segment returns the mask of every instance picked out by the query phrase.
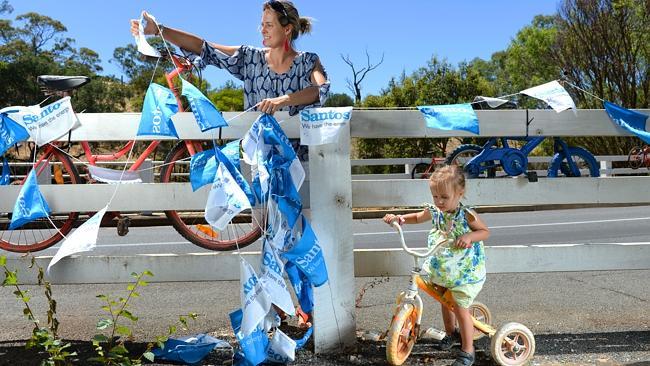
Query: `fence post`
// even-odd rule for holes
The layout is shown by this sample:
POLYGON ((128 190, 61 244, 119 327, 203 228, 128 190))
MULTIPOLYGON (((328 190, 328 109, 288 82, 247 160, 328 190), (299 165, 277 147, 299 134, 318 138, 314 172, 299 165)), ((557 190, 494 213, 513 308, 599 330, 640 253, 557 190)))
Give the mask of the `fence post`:
POLYGON ((310 204, 311 208, 311 224, 322 248, 328 269, 329 281, 314 290, 314 339, 316 353, 322 353, 328 351, 342 352, 345 348, 353 346, 356 340, 355 291, 352 221, 351 169, 350 156, 350 133, 349 125, 340 132, 338 143, 309 147, 310 204))
MULTIPOLYGON (((150 159, 145 159, 141 165, 139 174, 141 179, 143 183, 154 183, 154 178, 153 161, 150 159)), ((152 211, 142 211, 140 215, 147 216, 152 216, 152 211)))
POLYGON ((600 169, 601 173, 600 175, 601 177, 605 177, 608 176, 607 172, 611 171, 612 167, 613 166, 612 161, 606 160, 601 160, 600 163, 600 169))

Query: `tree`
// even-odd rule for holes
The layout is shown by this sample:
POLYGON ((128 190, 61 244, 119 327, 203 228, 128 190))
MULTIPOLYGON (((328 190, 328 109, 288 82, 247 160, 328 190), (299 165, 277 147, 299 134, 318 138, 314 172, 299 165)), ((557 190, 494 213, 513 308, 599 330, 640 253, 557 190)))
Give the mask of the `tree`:
MULTIPOLYGON (((128 89, 111 78, 97 76, 97 72, 101 71, 99 55, 93 50, 86 48, 77 49, 73 47, 74 40, 65 36, 66 28, 62 23, 47 16, 31 12, 17 16, 15 25, 9 20, 0 20, 0 79, 4 84, 0 92, 0 105, 34 105, 45 98, 36 82, 37 76, 45 74, 62 75, 78 75, 91 77, 93 82, 78 91, 73 98, 76 111, 101 112, 124 110, 128 93, 128 89)), ((0 12, 10 12, 11 8, 7 1, 0 3, 0 12)))
POLYGON ((324 105, 324 107, 339 107, 354 106, 354 100, 348 95, 344 93, 334 93, 329 96, 324 105))
MULTIPOLYGON (((596 0, 592 1, 574 0, 564 0, 560 8, 558 22, 559 34, 555 55, 555 62, 567 72, 567 78, 574 84, 584 89, 591 90, 597 95, 630 108, 649 108, 650 101, 650 2, 642 0, 596 0)), ((585 107, 601 107, 599 101, 579 93, 580 103, 585 107)))
POLYGON ((368 73, 376 68, 383 63, 384 58, 384 54, 382 53, 381 59, 377 64, 372 64, 367 49, 366 51, 366 57, 367 61, 366 66, 358 70, 357 71, 354 64, 348 55, 344 57, 342 54, 340 56, 345 63, 349 65, 352 71, 353 77, 351 81, 348 77, 346 80, 348 87, 355 97, 355 102, 357 105, 360 104, 362 99, 361 94, 361 84, 368 73))
POLYGON ((244 96, 243 89, 235 84, 235 83, 229 80, 221 87, 216 89, 208 94, 209 99, 211 100, 220 111, 244 111, 244 96))

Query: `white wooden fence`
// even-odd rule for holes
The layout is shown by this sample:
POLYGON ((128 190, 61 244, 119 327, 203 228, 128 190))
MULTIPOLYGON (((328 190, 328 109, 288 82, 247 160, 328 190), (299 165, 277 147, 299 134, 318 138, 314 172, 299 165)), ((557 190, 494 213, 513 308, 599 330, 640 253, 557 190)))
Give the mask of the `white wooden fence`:
MULTIPOLYGON (((409 267, 409 258, 399 251, 375 251, 353 252, 352 225, 352 207, 408 206, 431 200, 425 180, 351 180, 350 138, 470 136, 469 133, 426 129, 419 111, 354 111, 350 129, 343 131, 337 144, 309 147, 309 193, 312 226, 323 248, 330 276, 329 283, 315 290, 315 338, 317 352, 337 348, 355 342, 354 275, 405 274, 409 267), (372 270, 365 264, 372 263, 372 270)), ((524 178, 480 179, 468 181, 466 203, 472 205, 520 205, 566 203, 650 203, 650 177, 566 178, 543 178, 533 184, 524 178)), ((217 253, 212 256, 143 256, 107 259, 87 257, 68 259, 53 269, 52 278, 54 282, 74 282, 86 278, 95 282, 124 280, 130 272, 150 268, 156 273, 158 280, 192 280, 206 260, 211 264, 205 268, 202 279, 211 279, 214 274, 208 272, 237 274, 238 270, 232 254, 217 253), (170 274, 160 277, 158 267, 167 269, 170 274)), ((632 245, 621 247, 603 245, 598 247, 580 246, 553 248, 498 248, 499 254, 491 257, 501 261, 487 264, 501 271, 526 271, 648 268, 650 261, 648 246, 632 245), (581 261, 566 259, 579 253, 581 261)), ((207 189, 192 193, 189 184, 143 184, 121 186, 110 210, 135 211, 177 209, 202 209, 206 203, 207 189)), ((602 136, 625 135, 624 131, 613 125, 603 110, 580 110, 576 117, 572 112, 557 113, 547 110, 529 111, 534 120, 529 129, 531 135, 560 136, 602 136)), ((41 190, 53 211, 95 211, 104 206, 113 193, 113 186, 97 185, 60 185, 42 186, 41 190)), ((71 133, 72 141, 113 141, 126 140, 135 136, 140 114, 80 114, 81 127, 71 133)), ((482 136, 523 136, 526 132, 526 111, 478 111, 482 136)), ((174 118, 177 131, 182 139, 207 139, 215 137, 200 132, 190 113, 181 113, 174 118)), ((223 139, 241 138, 257 115, 249 112, 223 130, 223 139)), ((0 187, 0 212, 12 211, 20 186, 0 187)), ((299 136, 297 119, 280 112, 277 116, 290 138, 299 136)), ((44 266, 49 258, 42 258, 44 266)), ((226 119, 235 113, 226 113, 226 119)))

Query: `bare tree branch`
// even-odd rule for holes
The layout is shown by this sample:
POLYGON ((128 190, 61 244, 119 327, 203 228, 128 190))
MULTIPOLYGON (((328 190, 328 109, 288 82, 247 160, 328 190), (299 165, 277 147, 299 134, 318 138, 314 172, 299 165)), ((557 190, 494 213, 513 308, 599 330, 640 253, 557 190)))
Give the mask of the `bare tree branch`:
POLYGON ((372 64, 368 51, 366 50, 367 65, 359 70, 356 70, 355 66, 349 55, 343 56, 343 54, 340 55, 344 62, 349 65, 352 71, 352 81, 348 77, 346 80, 347 85, 350 90, 355 96, 355 103, 358 104, 361 102, 361 84, 364 79, 369 72, 375 69, 384 62, 384 55, 383 53, 380 61, 376 64, 372 64))

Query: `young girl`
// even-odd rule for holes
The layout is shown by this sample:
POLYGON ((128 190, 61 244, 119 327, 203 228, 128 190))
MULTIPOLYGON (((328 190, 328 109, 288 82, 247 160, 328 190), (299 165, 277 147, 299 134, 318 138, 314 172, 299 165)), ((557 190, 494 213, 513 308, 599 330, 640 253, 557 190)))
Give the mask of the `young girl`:
POLYGON ((429 282, 448 288, 451 292, 455 304, 453 312, 442 306, 443 319, 447 335, 440 342, 440 349, 450 349, 458 331, 454 329, 457 319, 460 326, 461 349, 453 366, 470 366, 474 363, 473 325, 470 313, 468 309, 482 288, 486 276, 484 250, 482 241, 489 237, 489 230, 474 211, 459 203, 465 192, 465 178, 459 167, 451 165, 435 170, 430 179, 429 183, 434 205, 426 204, 426 208, 420 212, 403 215, 388 214, 382 219, 389 224, 396 219, 401 224, 415 224, 431 220, 433 227, 428 237, 428 245, 432 246, 443 238, 453 239, 453 244, 441 249, 426 259, 423 268, 426 274, 423 278, 429 282))

